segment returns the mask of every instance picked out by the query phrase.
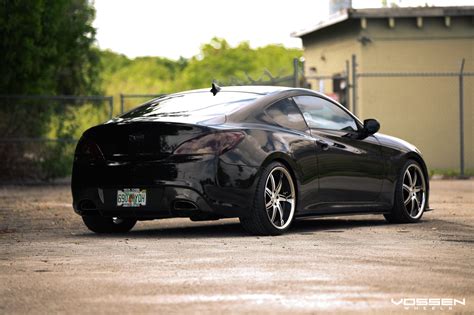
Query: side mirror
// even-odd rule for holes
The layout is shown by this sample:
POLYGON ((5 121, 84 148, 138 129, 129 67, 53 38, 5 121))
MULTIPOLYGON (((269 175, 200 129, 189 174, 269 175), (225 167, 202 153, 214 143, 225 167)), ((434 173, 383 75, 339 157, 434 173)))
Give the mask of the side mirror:
POLYGON ((364 132, 367 136, 372 135, 379 131, 380 127, 380 123, 375 119, 367 119, 365 120, 364 121, 364 129, 363 127, 364 132))

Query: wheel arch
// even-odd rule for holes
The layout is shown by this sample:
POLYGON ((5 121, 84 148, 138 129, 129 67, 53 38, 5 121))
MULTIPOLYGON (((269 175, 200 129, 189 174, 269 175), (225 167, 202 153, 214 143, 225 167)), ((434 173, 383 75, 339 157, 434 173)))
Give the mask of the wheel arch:
POLYGON ((297 211, 299 191, 297 173, 295 169, 296 163, 287 154, 279 152, 274 152, 267 156, 260 165, 257 177, 257 185, 266 184, 266 174, 270 174, 277 166, 282 166, 287 170, 292 181, 295 192, 296 203, 293 210, 292 219, 286 219, 285 226, 280 226, 281 229, 275 226, 274 222, 271 222, 267 212, 264 207, 263 209, 264 215, 259 207, 265 205, 265 199, 261 200, 258 194, 265 191, 265 186, 257 186, 253 198, 253 204, 252 211, 249 212, 247 216, 241 216, 240 221, 244 228, 252 234, 261 235, 280 235, 284 230, 282 229, 287 229, 293 220, 297 211), (255 208, 256 205, 259 208, 255 208))
POLYGON ((260 167, 259 170, 258 178, 260 178, 263 169, 268 165, 273 162, 279 162, 285 166, 288 170, 295 184, 295 190, 297 202, 297 206, 299 203, 300 179, 300 175, 298 174, 298 170, 296 162, 287 154, 282 152, 274 152, 265 158, 260 167))

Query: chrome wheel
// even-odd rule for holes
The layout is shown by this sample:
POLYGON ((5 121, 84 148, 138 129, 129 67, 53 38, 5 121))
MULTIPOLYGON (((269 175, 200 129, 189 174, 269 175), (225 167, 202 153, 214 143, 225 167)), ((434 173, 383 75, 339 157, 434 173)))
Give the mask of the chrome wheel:
POLYGON ((268 218, 275 228, 283 230, 290 224, 293 218, 295 210, 295 189, 291 176, 285 168, 278 166, 273 169, 268 176, 266 181, 264 194, 265 200, 265 206, 268 218))
POLYGON ((426 197, 426 185, 425 178, 423 172, 419 166, 415 164, 409 165, 404 174, 402 190, 403 194, 404 206, 408 214, 412 219, 416 219, 420 218, 423 213, 425 207, 426 197))

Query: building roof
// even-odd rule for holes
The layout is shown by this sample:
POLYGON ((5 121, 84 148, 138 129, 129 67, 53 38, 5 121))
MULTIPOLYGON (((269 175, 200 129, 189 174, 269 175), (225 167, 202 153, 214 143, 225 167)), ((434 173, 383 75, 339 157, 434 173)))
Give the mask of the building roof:
POLYGON ((454 6, 452 7, 412 7, 390 8, 353 9, 347 9, 343 10, 338 13, 331 16, 326 20, 320 22, 314 26, 309 28, 294 32, 290 35, 294 37, 300 37, 342 22, 350 19, 367 18, 398 18, 421 17, 443 17, 447 16, 451 17, 460 16, 474 16, 474 6, 454 6))

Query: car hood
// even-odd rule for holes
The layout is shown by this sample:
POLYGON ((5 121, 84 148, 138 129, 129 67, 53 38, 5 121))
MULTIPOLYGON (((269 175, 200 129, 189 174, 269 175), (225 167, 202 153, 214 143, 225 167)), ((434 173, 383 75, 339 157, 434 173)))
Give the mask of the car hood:
POLYGON ((402 151, 407 152, 415 152, 421 155, 421 151, 414 145, 406 141, 399 138, 379 133, 375 134, 376 137, 379 141, 381 145, 402 151))

